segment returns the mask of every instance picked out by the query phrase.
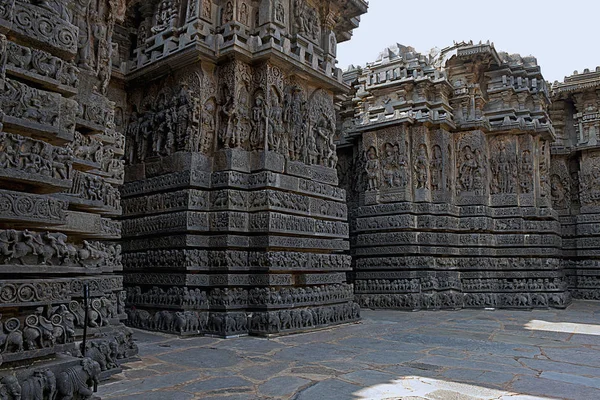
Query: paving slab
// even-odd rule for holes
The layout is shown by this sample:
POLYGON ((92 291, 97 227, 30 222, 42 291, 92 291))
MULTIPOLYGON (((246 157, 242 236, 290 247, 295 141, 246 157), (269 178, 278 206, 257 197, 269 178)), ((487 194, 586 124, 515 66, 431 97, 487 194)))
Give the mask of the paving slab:
POLYGON ((559 362, 549 360, 535 359, 527 359, 523 358, 518 360, 522 365, 526 366, 539 373, 546 372, 551 372, 566 373, 589 377, 596 378, 600 381, 600 368, 592 367, 570 363, 565 361, 559 362))
POLYGON ((314 400, 347 399, 352 399, 357 391, 361 389, 361 386, 336 379, 327 379, 309 387, 303 390, 294 397, 294 400, 314 400))
POLYGON ((176 363, 181 365, 198 368, 220 368, 233 366, 241 361, 240 357, 234 352, 230 350, 209 348, 195 347, 193 348, 185 349, 156 356, 157 358, 166 362, 176 363))
POLYGON ((190 400, 195 398, 195 394, 173 391, 155 391, 153 392, 146 392, 139 394, 120 396, 122 397, 115 397, 112 399, 123 400, 167 400, 190 400))
POLYGON ((231 339, 193 337, 179 338, 169 335, 135 331, 141 359, 126 365, 124 371, 101 386, 98 393, 103 399, 192 400, 284 400, 433 399, 440 400, 455 399, 462 400, 485 399, 525 400, 558 398, 573 399, 600 399, 600 303, 575 301, 567 310, 539 311, 485 310, 462 310, 450 312, 363 311, 362 322, 319 331, 269 339, 248 337, 231 339))
POLYGON ((118 381, 113 381, 101 386, 99 391, 103 398, 116 398, 124 396, 131 396, 135 394, 148 393, 158 389, 164 389, 171 388, 185 382, 199 379, 202 375, 197 371, 187 371, 155 376, 150 378, 134 379, 126 379, 118 381))
POLYGON ((218 391, 222 392, 231 391, 248 391, 254 387, 253 383, 245 379, 235 376, 228 376, 226 377, 219 377, 195 382, 181 387, 181 390, 185 392, 197 393, 218 391))
POLYGON ((369 352, 364 354, 357 355, 354 359, 371 365, 375 364, 384 365, 389 365, 400 364, 418 359, 424 355, 418 353, 410 352, 405 352, 389 350, 387 351, 380 350, 380 351, 369 352))
POLYGON ((281 373, 286 370, 290 365, 286 362, 276 362, 278 361, 266 362, 263 361, 259 363, 253 362, 253 365, 247 368, 243 369, 239 372, 240 375, 251 380, 258 381, 265 381, 281 373))
POLYGON ((296 393, 302 388, 311 385, 311 380, 300 378, 293 376, 280 376, 269 380, 259 386, 258 389, 259 394, 271 397, 283 397, 288 398, 296 393))
POLYGON ((536 395, 554 399, 578 400, 587 399, 600 399, 600 390, 583 385, 564 382, 563 380, 559 380, 525 377, 519 377, 512 383, 511 387, 512 391, 519 393, 526 393, 532 395, 536 395))
POLYGON ((393 374, 378 371, 368 370, 360 370, 358 371, 340 376, 340 379, 361 385, 362 386, 368 386, 377 384, 388 381, 392 381, 397 377, 393 374))

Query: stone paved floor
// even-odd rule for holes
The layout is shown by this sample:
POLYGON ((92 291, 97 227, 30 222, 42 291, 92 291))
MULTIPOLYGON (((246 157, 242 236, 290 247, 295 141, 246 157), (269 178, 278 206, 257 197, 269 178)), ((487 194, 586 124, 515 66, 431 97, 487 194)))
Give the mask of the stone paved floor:
POLYGON ((198 337, 181 339, 173 336, 136 331, 142 361, 129 364, 129 368, 101 387, 98 394, 105 399, 183 400, 192 399, 292 399, 303 400, 326 399, 506 399, 560 398, 573 399, 600 399, 600 303, 576 302, 565 311, 466 310, 451 312, 432 312, 364 311, 362 322, 316 332, 270 339, 248 337, 224 340, 198 337))

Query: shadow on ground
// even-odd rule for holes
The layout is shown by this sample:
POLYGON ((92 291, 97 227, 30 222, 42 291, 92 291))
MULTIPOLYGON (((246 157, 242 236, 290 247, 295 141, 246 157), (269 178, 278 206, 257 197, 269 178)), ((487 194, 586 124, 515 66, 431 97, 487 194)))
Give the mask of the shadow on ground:
POLYGON ((128 369, 100 387, 98 394, 105 399, 183 400, 194 399, 289 399, 304 400, 327 399, 532 399, 537 398, 600 399, 600 303, 577 301, 566 310, 518 311, 504 310, 469 310, 409 313, 398 311, 364 311, 362 322, 321 331, 272 339, 246 337, 237 339, 179 338, 169 335, 135 331, 142 361, 128 364, 128 369))

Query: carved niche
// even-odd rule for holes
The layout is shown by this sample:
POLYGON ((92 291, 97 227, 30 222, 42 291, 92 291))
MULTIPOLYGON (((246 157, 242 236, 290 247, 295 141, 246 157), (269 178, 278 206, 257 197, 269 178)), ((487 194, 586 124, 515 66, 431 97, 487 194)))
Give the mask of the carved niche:
MULTIPOLYGON (((155 84, 147 88, 141 88, 131 96, 131 103, 132 109, 126 130, 127 142, 126 159, 129 164, 144 162, 147 158, 169 156, 179 151, 196 152, 211 154, 217 130, 217 116, 218 104, 213 94, 214 82, 211 74, 200 67, 174 77, 163 84, 155 84)), ((231 126, 231 134, 238 133, 231 126)))

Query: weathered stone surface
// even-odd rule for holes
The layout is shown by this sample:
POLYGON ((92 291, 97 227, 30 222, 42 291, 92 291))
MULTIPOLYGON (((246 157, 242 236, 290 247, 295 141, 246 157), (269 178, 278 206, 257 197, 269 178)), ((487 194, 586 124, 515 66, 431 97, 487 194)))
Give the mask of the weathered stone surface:
POLYGON ((120 2, 9 1, 0 4, 0 185, 0 342, 2 398, 17 399, 90 398, 98 381, 121 371, 119 364, 137 354, 131 331, 121 323, 126 317, 122 277, 113 274, 122 269, 121 246, 114 242, 121 237, 120 223, 109 218, 120 213, 120 195, 116 186, 123 181, 122 146, 114 122, 115 104, 107 99, 107 93, 112 67, 113 32, 120 2), (86 320, 84 310, 84 286, 89 288, 89 312, 86 320), (82 338, 84 326, 88 328, 86 349, 77 345, 82 338))
POLYGON ((552 146, 552 159, 550 181, 552 204, 561 217, 562 227, 565 234, 563 245, 565 252, 565 269, 569 278, 569 286, 574 297, 593 300, 600 299, 598 259, 600 255, 597 250, 598 235, 597 224, 600 210, 598 200, 599 189, 597 175, 600 145, 598 142, 599 128, 598 88, 600 84, 600 70, 596 69, 567 77, 562 83, 556 82, 552 85, 552 101, 551 115, 557 134, 557 139, 552 146))
POLYGON ((118 376, 100 388, 100 395, 118 398, 119 393, 136 398, 150 397, 159 386, 164 396, 174 397, 188 394, 205 399, 224 397, 256 399, 281 398, 400 398, 404 399, 477 398, 531 398, 535 397, 577 399, 582 396, 597 398, 599 376, 597 350, 599 327, 594 324, 599 310, 598 303, 575 300, 567 312, 560 310, 459 310, 452 312, 431 312, 409 313, 387 310, 365 310, 361 323, 306 333, 267 339, 248 337, 224 340, 204 337, 182 338, 156 333, 144 333, 140 344, 141 363, 132 363, 126 377, 118 376), (215 385, 220 387, 218 394, 211 392, 215 385))
POLYGON ((412 48, 399 45, 386 49, 377 60, 364 68, 346 71, 345 79, 354 89, 343 105, 340 115, 339 178, 342 187, 347 190, 357 299, 362 306, 375 308, 426 309, 452 309, 466 307, 565 308, 571 299, 562 259, 564 242, 557 212, 552 209, 550 178, 551 172, 550 147, 556 136, 549 117, 550 93, 534 58, 498 53, 491 44, 458 43, 426 57, 412 48))
MULTIPOLYGON (((162 1, 41 1, 5 0, 0 6, 0 320, 1 352, 0 386, 22 388, 27 398, 55 397, 53 393, 32 393, 42 387, 51 392, 53 378, 61 397, 88 398, 91 383, 120 371, 119 363, 135 355, 136 347, 122 321, 141 328, 184 335, 239 336, 250 334, 269 336, 319 329, 358 320, 360 305, 372 308, 426 309, 489 308, 566 308, 573 298, 600 299, 600 161, 598 93, 600 70, 583 72, 548 87, 534 58, 497 52, 491 43, 460 43, 425 56, 401 44, 385 50, 375 62, 343 74, 335 67, 337 43, 348 39, 368 5, 362 0, 162 1), (90 316, 83 317, 84 286, 89 285, 90 316), (85 326, 91 336, 85 348, 76 346, 85 326), (30 370, 21 366, 42 360, 49 368, 30 370), (91 358, 77 360, 78 350, 91 358), (78 375, 80 384, 68 381, 78 375)), ((366 363, 414 357, 411 349, 390 353, 375 350, 356 359, 366 363)), ((510 381, 514 369, 504 367, 480 373, 469 382, 510 381)), ((235 386, 239 395, 252 390, 244 377, 239 386, 201 377, 189 387, 214 382, 207 396, 225 386, 235 386)), ((299 395, 347 388, 352 383, 329 379, 299 395)), ((593 386, 589 381, 553 370, 540 378, 593 386)), ((278 392, 266 382, 265 393, 297 392, 305 383, 303 376, 278 392)), ((449 362, 444 356, 434 355, 413 365, 417 368, 449 362)), ((365 383, 373 377, 360 371, 346 374, 347 381, 365 383)), ((446 378, 467 376, 467 363, 446 378)), ((331 360, 352 354, 337 352, 331 360)))
POLYGON ((130 16, 122 26, 131 34, 118 36, 133 53, 120 52, 121 80, 128 90, 118 93, 125 108, 126 164, 123 188, 124 283, 128 287, 131 325, 168 332, 230 336, 249 334, 270 335, 308 330, 353 321, 360 316, 345 274, 351 270, 351 259, 342 253, 349 249, 345 192, 338 187, 334 96, 346 89, 335 66, 335 49, 338 41, 344 41, 355 26, 355 18, 366 11, 366 2, 327 1, 327 13, 321 13, 322 3, 311 1, 284 2, 277 0, 254 2, 190 2, 183 12, 168 0, 149 5, 138 1, 128 5, 130 16))

